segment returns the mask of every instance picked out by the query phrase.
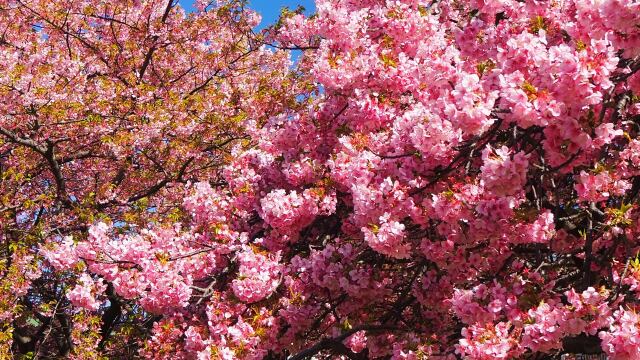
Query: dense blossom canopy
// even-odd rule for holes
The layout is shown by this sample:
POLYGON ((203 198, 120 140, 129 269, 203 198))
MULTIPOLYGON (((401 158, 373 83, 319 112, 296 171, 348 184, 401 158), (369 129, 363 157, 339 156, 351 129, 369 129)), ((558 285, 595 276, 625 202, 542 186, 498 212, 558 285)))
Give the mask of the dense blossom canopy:
POLYGON ((240 1, 196 2, 198 12, 186 15, 173 1, 0 0, 0 98, 0 152, 3 259, 0 296, 3 354, 84 359, 143 357, 153 359, 550 359, 565 353, 604 353, 611 359, 640 359, 640 2, 632 0, 316 0, 317 14, 308 18, 295 11, 284 11, 279 22, 261 33, 251 31, 259 18, 240 1), (294 68, 289 61, 288 50, 304 52, 294 68))

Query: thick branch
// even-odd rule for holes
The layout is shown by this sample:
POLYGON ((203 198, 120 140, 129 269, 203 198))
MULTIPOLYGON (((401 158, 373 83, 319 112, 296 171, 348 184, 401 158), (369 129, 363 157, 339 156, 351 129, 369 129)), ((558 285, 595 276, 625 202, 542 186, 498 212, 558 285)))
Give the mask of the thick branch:
POLYGON ((330 338, 326 338, 320 341, 311 347, 304 350, 288 358, 288 360, 297 360, 310 359, 314 355, 322 351, 334 348, 336 343, 341 343, 350 336, 360 331, 376 332, 380 332, 388 330, 393 330, 392 328, 380 326, 372 325, 361 325, 353 328, 336 337, 330 338))

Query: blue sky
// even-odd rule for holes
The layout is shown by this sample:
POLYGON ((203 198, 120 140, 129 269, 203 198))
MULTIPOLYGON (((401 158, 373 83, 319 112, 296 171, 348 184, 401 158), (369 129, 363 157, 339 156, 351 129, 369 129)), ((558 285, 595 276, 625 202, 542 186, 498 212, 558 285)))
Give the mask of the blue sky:
MULTIPOLYGON (((262 23, 260 24, 260 28, 273 23, 276 21, 280 13, 280 9, 285 6, 289 7, 291 9, 295 9, 298 5, 302 5, 306 10, 306 14, 308 15, 313 13, 315 9, 314 0, 249 0, 249 4, 251 8, 259 12, 262 16, 262 23)), ((192 4, 195 1, 191 0, 180 0, 180 4, 187 10, 193 10, 192 4)))

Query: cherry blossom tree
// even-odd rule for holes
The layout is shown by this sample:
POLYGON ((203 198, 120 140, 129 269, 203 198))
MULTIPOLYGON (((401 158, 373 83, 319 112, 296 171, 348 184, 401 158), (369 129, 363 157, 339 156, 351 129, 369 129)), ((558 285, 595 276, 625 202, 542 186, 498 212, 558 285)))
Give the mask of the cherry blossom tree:
MULTIPOLYGON (((0 0, 0 233, 2 262, 0 266, 0 359, 14 356, 90 358, 100 356, 132 357, 158 316, 123 296, 120 283, 82 270, 87 266, 79 264, 71 271, 54 271, 60 267, 71 265, 71 252, 48 256, 55 247, 62 252, 98 233, 88 227, 101 221, 111 224, 121 233, 132 233, 151 224, 178 223, 184 215, 180 208, 187 183, 206 181, 218 187, 223 181, 220 165, 231 160, 231 146, 249 142, 243 123, 248 118, 261 122, 299 103, 295 96, 304 97, 306 86, 289 71, 291 63, 287 52, 268 50, 252 30, 261 19, 241 1, 199 3, 199 12, 187 15, 174 0, 124 1, 70 0, 66 1, 0 0), (105 301, 94 299, 100 293, 105 301)), ((155 284, 162 293, 179 283, 177 273, 155 284)), ((121 277, 121 282, 136 287, 136 279, 121 277)), ((149 252, 162 260, 160 247, 149 252)), ((176 288, 186 305, 189 297, 176 288)), ((139 266, 131 258, 131 269, 139 266)))
POLYGON ((307 18, 297 11, 285 11, 276 25, 257 35, 250 32, 257 19, 242 3, 198 3, 198 13, 186 16, 171 2, 134 2, 122 7, 95 2, 25 2, 2 3, 7 29, 2 46, 6 71, 2 120, 3 172, 4 240, 7 245, 2 292, 7 351, 42 357, 109 358, 141 356, 152 359, 551 359, 572 353, 606 354, 611 359, 640 359, 640 207, 640 3, 632 0, 317 0, 317 15, 307 18), (296 67, 289 68, 288 50, 304 52, 296 67))

